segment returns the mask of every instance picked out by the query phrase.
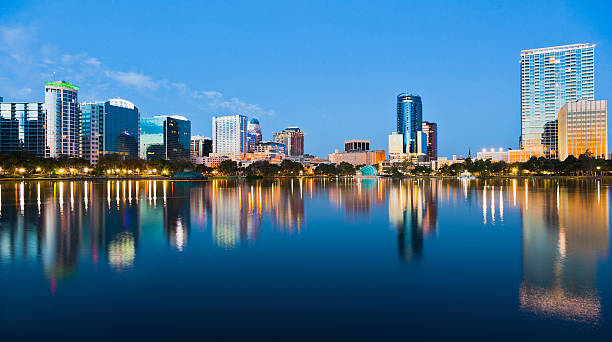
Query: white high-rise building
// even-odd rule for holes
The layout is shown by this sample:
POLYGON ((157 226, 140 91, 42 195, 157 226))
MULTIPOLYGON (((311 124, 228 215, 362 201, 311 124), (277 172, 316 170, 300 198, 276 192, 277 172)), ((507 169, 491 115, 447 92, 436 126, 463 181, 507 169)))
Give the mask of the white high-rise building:
POLYGON ((528 150, 539 150, 547 157, 556 158, 558 154, 557 138, 557 125, 558 111, 567 103, 581 99, 594 100, 594 44, 574 44, 569 45, 528 50, 521 51, 521 113, 522 119, 521 148, 528 150))
POLYGON ((81 157, 80 142, 80 113, 78 105, 78 87, 68 82, 63 81, 59 82, 45 82, 45 99, 44 106, 47 116, 46 124, 47 144, 49 150, 48 157, 56 157, 64 155, 77 158, 81 157))
POLYGON ((214 116, 212 119, 212 127, 213 153, 224 154, 235 154, 248 152, 247 127, 247 117, 243 115, 232 115, 230 116, 214 116))

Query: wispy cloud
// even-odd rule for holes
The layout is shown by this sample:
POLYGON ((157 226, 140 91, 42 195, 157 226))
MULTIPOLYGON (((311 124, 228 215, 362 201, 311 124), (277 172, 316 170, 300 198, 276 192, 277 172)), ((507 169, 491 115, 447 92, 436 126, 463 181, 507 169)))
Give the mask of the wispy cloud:
POLYGON ((209 110, 240 113, 259 116, 274 115, 274 111, 264 109, 260 105, 249 103, 236 97, 227 97, 219 91, 194 89, 182 82, 168 80, 164 78, 156 78, 141 72, 118 70, 104 63, 102 59, 94 56, 89 56, 87 52, 72 52, 62 51, 51 43, 39 44, 36 27, 18 26, 0 26, 0 79, 10 79, 12 82, 0 82, 0 94, 21 100, 34 100, 29 98, 32 94, 32 88, 51 78, 54 73, 81 85, 81 98, 85 100, 100 100, 96 97, 111 93, 116 94, 122 90, 134 90, 145 94, 159 96, 156 92, 164 90, 164 96, 181 97, 192 102, 196 110, 209 110))

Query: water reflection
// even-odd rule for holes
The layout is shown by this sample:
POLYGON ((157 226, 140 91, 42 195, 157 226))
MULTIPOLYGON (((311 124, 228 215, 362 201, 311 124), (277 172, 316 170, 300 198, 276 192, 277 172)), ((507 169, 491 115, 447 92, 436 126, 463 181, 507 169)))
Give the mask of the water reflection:
POLYGON ((253 182, 229 180, 216 180, 207 182, 135 181, 120 180, 90 182, 54 181, 0 182, 0 266, 20 262, 40 264, 54 293, 61 280, 76 276, 79 265, 90 262, 96 267, 104 265, 116 272, 127 272, 139 263, 139 245, 144 241, 160 241, 176 254, 204 246, 191 246, 191 239, 199 233, 209 236, 219 251, 254 246, 264 234, 298 235, 307 228, 307 218, 319 215, 326 221, 341 214, 353 224, 369 225, 378 234, 388 233, 387 218, 392 231, 392 240, 384 243, 403 261, 422 263, 429 254, 442 252, 427 245, 429 240, 452 228, 455 221, 468 222, 465 234, 482 234, 492 229, 518 233, 509 222, 520 222, 521 240, 521 279, 517 280, 519 309, 530 314, 580 322, 598 322, 602 315, 602 301, 597 285, 598 264, 609 256, 609 187, 596 181, 514 180, 479 180, 473 181, 412 179, 394 180, 334 180, 291 179, 253 182), (311 205, 319 205, 318 209, 306 212, 311 205), (452 218, 443 220, 446 210, 452 218))

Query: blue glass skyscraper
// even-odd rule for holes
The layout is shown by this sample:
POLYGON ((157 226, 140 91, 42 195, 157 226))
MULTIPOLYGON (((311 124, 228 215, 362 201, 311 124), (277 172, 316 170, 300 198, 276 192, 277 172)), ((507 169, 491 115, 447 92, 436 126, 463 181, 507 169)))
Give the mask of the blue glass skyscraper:
POLYGON ((422 131, 422 104, 421 97, 417 95, 405 93, 402 93, 397 96, 397 132, 403 135, 403 153, 418 153, 417 146, 417 132, 422 131))
POLYGON ((140 118, 138 108, 132 103, 123 99, 111 99, 104 103, 104 154, 114 153, 119 154, 125 157, 138 158, 139 152, 139 128, 140 118))

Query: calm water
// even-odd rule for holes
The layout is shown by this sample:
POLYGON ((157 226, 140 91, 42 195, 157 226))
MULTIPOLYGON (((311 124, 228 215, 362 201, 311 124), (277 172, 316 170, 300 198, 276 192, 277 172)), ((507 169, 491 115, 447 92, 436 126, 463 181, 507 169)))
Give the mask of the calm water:
POLYGON ((245 182, 227 181, 195 182, 146 181, 48 182, 0 182, 0 335, 4 339, 55 340, 165 339, 186 337, 211 340, 272 338, 290 340, 320 337, 338 339, 410 338, 533 339, 537 337, 572 340, 578 337, 606 340, 612 333, 612 268, 609 261, 610 232, 610 182, 600 181, 512 180, 485 181, 433 180, 401 180, 333 181, 297 180, 245 182))

